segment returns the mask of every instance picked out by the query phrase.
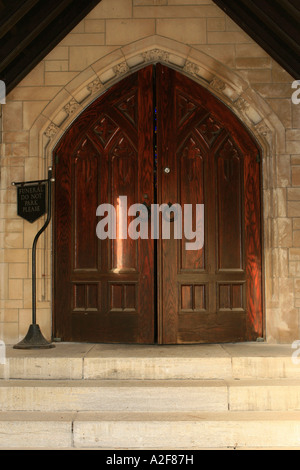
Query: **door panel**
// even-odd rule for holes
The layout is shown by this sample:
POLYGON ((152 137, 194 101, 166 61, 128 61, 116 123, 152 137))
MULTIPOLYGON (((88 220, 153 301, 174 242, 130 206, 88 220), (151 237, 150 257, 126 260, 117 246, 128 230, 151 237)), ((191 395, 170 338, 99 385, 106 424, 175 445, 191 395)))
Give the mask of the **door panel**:
POLYGON ((98 240, 95 230, 100 219, 95 216, 99 204, 112 204, 116 211, 116 234, 123 233, 132 218, 123 217, 119 211, 122 200, 126 195, 128 207, 134 203, 143 201, 145 193, 151 203, 154 199, 153 174, 153 67, 148 67, 125 80, 101 97, 79 117, 69 130, 56 151, 56 228, 55 335, 66 341, 76 341, 154 343, 154 244, 152 240, 135 240, 120 236, 115 239, 98 240))
MULTIPOLYGON (((177 159, 179 171, 178 174, 178 184, 181 207, 185 205, 193 205, 192 216, 195 221, 195 204, 205 204, 205 172, 206 160, 204 152, 201 150, 201 146, 193 135, 190 135, 178 153, 177 151, 177 159)), ((183 235, 180 245, 180 255, 181 271, 187 270, 204 270, 206 265, 205 260, 205 246, 199 250, 186 250, 186 244, 190 241, 183 235)))
MULTIPOLYGON (((158 114, 160 118, 158 129, 159 187, 159 203, 179 203, 183 209, 184 204, 204 204, 204 246, 195 252, 186 249, 186 239, 180 240, 159 240, 160 276, 159 317, 161 328, 160 342, 165 344, 239 341, 253 340, 262 335, 261 258, 260 223, 260 170, 257 161, 258 150, 242 125, 225 106, 204 89, 182 75, 162 65, 158 65, 156 70, 158 114), (171 170, 167 173, 163 172, 166 167, 171 170)), ((192 217, 195 225, 195 210, 192 217)))
POLYGON ((244 239, 243 228, 243 166, 243 159, 239 154, 230 140, 227 140, 218 151, 216 155, 217 204, 217 210, 218 224, 217 228, 218 234, 218 271, 229 270, 244 270, 244 262, 243 243, 244 239))

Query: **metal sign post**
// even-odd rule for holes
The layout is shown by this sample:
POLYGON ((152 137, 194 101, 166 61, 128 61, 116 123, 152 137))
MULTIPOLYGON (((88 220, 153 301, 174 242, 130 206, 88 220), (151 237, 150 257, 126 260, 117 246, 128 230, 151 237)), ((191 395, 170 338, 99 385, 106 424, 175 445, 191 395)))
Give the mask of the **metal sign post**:
POLYGON ((17 186, 18 190, 18 215, 32 223, 46 213, 46 186, 48 195, 47 214, 47 218, 45 223, 35 237, 32 249, 32 323, 29 328, 27 335, 21 342, 14 346, 14 349, 45 349, 54 348, 55 346, 47 341, 44 337, 37 322, 36 311, 36 252, 38 239, 48 226, 51 219, 52 193, 52 168, 48 168, 48 179, 28 182, 12 183, 13 186, 17 186))

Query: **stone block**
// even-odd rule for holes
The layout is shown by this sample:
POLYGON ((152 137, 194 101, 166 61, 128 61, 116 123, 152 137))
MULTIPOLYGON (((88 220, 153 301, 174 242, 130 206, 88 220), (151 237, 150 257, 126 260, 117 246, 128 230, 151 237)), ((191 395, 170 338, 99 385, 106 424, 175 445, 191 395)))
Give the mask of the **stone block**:
POLYGON ((132 0, 105 0, 99 4, 87 15, 86 19, 100 19, 102 20, 106 18, 131 18, 132 14, 132 0))
POLYGON ((227 44, 246 43, 250 43, 254 42, 252 40, 246 33, 242 32, 230 32, 226 31, 224 32, 208 32, 207 35, 207 42, 210 44, 227 44))
POLYGON ((168 37, 183 43, 190 44, 206 44, 206 22, 204 18, 190 18, 188 19, 184 18, 182 19, 157 19, 157 34, 168 37))
POLYGON ((69 67, 69 61, 67 60, 53 60, 49 61, 49 60, 45 62, 45 71, 55 71, 59 72, 64 71, 68 71, 69 67))
POLYGON ((284 382, 281 380, 272 380, 262 380, 258 383, 253 381, 233 381, 228 384, 229 390, 229 409, 232 411, 286 411, 299 409, 300 405, 300 387, 299 380, 286 379, 284 382))
POLYGON ((107 20, 106 25, 106 44, 111 46, 112 45, 124 45, 129 43, 146 37, 155 34, 155 20, 149 19, 126 19, 122 20, 107 20))
MULTIPOLYGON (((246 58, 242 57, 243 58, 236 58, 236 67, 239 69, 266 69, 271 67, 271 59, 267 57, 250 57, 246 58)), ((268 78, 270 78, 269 75, 268 78)))
POLYGON ((288 193, 287 193, 289 202, 290 201, 300 201, 300 188, 288 188, 288 193))
POLYGON ((28 267, 27 263, 10 263, 9 266, 9 278, 12 279, 26 279, 28 275, 28 267))
POLYGON ((293 247, 297 247, 300 248, 300 230, 298 230, 293 232, 293 247))
POLYGON ((290 261, 300 261, 300 248, 293 248, 289 250, 291 251, 290 252, 289 257, 290 261))
MULTIPOLYGON (((214 5, 213 1, 211 0, 168 0, 168 4, 171 5, 214 5)), ((144 1, 142 0, 136 0, 139 1, 144 1)), ((156 1, 158 0, 153 0, 156 1)), ((152 0, 148 0, 150 1, 152 0)))
POLYGON ((38 414, 18 413, 18 420, 14 413, 0 413, 0 446, 2 449, 9 448, 30 448, 34 449, 39 448, 70 448, 72 445, 72 418, 75 414, 69 415, 55 415, 48 413, 42 415, 38 414))
POLYGON ((105 22, 104 20, 96 19, 86 19, 84 22, 84 27, 85 33, 104 33, 105 31, 105 22))
POLYGON ((287 153, 294 154, 300 154, 300 141, 287 141, 286 144, 286 149, 287 153))
POLYGON ((300 167, 292 167, 292 182, 293 186, 300 186, 300 167))
POLYGON ((44 79, 44 61, 41 61, 24 79, 20 82, 19 86, 42 86, 45 84, 44 79))
POLYGON ((195 6, 191 5, 177 6, 167 5, 169 6, 138 6, 134 7, 133 12, 133 17, 138 18, 177 18, 179 19, 184 18, 208 18, 223 17, 224 13, 218 7, 209 5, 205 5, 195 6))
POLYGON ((27 262, 27 250, 25 249, 5 249, 4 252, 4 262, 9 263, 27 262))
MULTIPOLYGON (((83 74, 90 65, 91 65, 102 57, 112 52, 116 48, 111 46, 71 46, 70 49, 70 62, 69 67, 70 71, 82 71, 83 74)), ((77 79, 77 75, 74 78, 75 81, 77 79)))
POLYGON ((80 34, 70 34, 63 40, 61 44, 65 46, 100 46, 105 44, 105 34, 103 33, 82 33, 80 34))
POLYGON ((168 4, 168 0, 133 0, 133 6, 151 6, 155 5, 157 6, 166 5, 168 4))
POLYGON ((18 101, 8 101, 3 110, 3 130, 8 132, 15 131, 23 131, 23 103, 18 101))
POLYGON ((60 60, 68 60, 69 53, 69 49, 67 46, 63 46, 59 45, 55 48, 46 56, 45 61, 60 60))
POLYGON ((76 73, 74 72, 46 72, 45 75, 45 84, 48 86, 60 85, 62 86, 67 84, 71 79, 75 77, 76 73))
POLYGON ((99 413, 101 414, 89 413, 79 414, 74 423, 74 447, 95 448, 137 448, 172 449, 231 448, 235 449, 239 447, 244 448, 288 447, 299 446, 299 413, 293 413, 289 416, 284 413, 252 413, 248 415, 238 412, 233 414, 227 413, 197 413, 181 415, 171 414, 166 415, 157 413, 147 415, 139 413, 131 414, 99 413))
POLYGON ((2 411, 40 411, 44 412, 89 411, 108 411, 155 412, 159 411, 164 412, 209 411, 228 411, 228 393, 226 384, 222 381, 146 381, 52 381, 24 381, 0 381, 0 401, 2 405, 2 411))

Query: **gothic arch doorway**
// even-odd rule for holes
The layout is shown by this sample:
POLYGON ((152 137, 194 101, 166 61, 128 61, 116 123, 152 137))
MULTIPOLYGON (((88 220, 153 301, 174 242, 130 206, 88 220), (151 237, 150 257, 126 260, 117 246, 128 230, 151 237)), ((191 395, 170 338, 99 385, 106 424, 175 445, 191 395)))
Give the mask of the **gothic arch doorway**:
POLYGON ((81 114, 66 133, 55 150, 56 194, 55 199, 54 250, 54 333, 64 341, 161 344, 235 342, 255 340, 263 335, 261 213, 259 149, 247 130, 229 109, 204 88, 181 74, 161 64, 149 66, 124 79, 99 98, 81 114), (164 204, 179 208, 190 207, 191 222, 188 231, 185 225, 187 218, 169 217, 170 236, 163 238, 163 223, 155 237, 151 231, 154 213, 149 210, 156 203, 160 208, 164 204), (127 228, 134 219, 132 214, 121 217, 120 205, 126 196, 126 205, 141 204, 148 209, 142 212, 147 222, 147 235, 135 238, 128 236, 127 228), (114 211, 115 237, 99 238, 97 230, 100 218, 96 216, 97 208, 108 203, 114 211), (196 207, 203 209, 198 220, 196 207))

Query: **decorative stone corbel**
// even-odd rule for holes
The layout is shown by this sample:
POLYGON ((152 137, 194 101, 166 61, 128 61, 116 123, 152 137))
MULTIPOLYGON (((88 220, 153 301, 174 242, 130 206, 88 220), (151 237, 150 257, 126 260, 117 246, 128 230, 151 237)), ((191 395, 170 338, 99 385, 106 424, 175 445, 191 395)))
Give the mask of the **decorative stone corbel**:
POLYGON ((256 126, 255 127, 258 133, 259 134, 265 137, 269 136, 272 132, 271 131, 264 121, 262 121, 256 126))
POLYGON ((249 104, 245 99, 240 97, 240 98, 236 99, 238 100, 234 102, 234 106, 238 111, 245 112, 249 109, 250 105, 249 104))
POLYGON ((226 85, 220 78, 216 77, 215 76, 211 82, 210 81, 210 86, 215 90, 221 92, 225 91, 226 85))
POLYGON ((64 109, 69 116, 73 115, 77 110, 80 106, 78 102, 73 98, 64 108, 64 109))
POLYGON ((129 67, 125 61, 117 65, 113 68, 113 70, 116 76, 120 76, 127 73, 129 71, 129 67))
POLYGON ((58 133, 59 129, 60 128, 53 123, 51 123, 46 130, 44 134, 50 139, 51 139, 58 133))
POLYGON ((99 78, 96 79, 88 84, 87 89, 93 94, 98 92, 104 88, 104 86, 100 80, 99 78))
POLYGON ((169 58, 170 54, 168 52, 158 49, 152 49, 154 50, 147 51, 142 54, 143 57, 145 62, 154 62, 158 61, 169 62, 169 58))
POLYGON ((198 76, 199 68, 195 63, 188 61, 185 63, 184 70, 185 72, 195 77, 197 77, 198 76))

